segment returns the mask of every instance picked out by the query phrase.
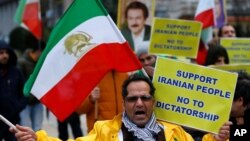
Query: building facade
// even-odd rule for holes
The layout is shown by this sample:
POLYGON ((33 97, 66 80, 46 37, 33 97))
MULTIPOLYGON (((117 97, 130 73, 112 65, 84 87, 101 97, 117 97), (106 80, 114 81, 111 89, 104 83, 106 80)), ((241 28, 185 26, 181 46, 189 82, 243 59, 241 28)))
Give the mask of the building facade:
POLYGON ((3 39, 8 40, 8 35, 11 29, 12 29, 17 26, 17 23, 14 22, 14 17, 16 9, 18 4, 18 0, 0 0, 0 18, 1 16, 0 25, 0 39, 3 39))
MULTIPOLYGON (((178 18, 193 19, 197 5, 199 0, 155 0, 155 16, 160 17, 178 19, 178 18)), ((226 0, 226 5, 228 17, 228 22, 233 24, 237 27, 237 31, 240 33, 239 36, 250 37, 250 0, 226 0)), ((44 40, 46 41, 48 37, 51 30, 57 21, 73 0, 41 0, 41 5, 42 15, 44 27, 44 40)), ((12 29, 19 25, 13 21, 14 17, 18 4, 19 0, 0 0, 0 18, 1 16, 0 25, 0 38, 8 39, 8 36, 12 29)), ((101 0, 113 19, 116 21, 117 15, 117 7, 119 0, 101 0)))

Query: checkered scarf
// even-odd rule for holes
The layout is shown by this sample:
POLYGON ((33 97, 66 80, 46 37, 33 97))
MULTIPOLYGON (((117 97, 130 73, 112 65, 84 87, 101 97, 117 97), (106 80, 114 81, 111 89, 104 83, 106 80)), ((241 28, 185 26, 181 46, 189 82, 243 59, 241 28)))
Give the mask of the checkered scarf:
POLYGON ((154 136, 155 135, 156 135, 161 131, 161 127, 163 130, 163 127, 159 124, 156 121, 155 115, 153 113, 150 119, 147 124, 146 124, 144 128, 141 128, 136 125, 129 120, 126 113, 124 112, 123 111, 122 121, 124 124, 124 125, 128 130, 128 131, 133 133, 133 134, 137 139, 137 141, 155 141, 154 136))

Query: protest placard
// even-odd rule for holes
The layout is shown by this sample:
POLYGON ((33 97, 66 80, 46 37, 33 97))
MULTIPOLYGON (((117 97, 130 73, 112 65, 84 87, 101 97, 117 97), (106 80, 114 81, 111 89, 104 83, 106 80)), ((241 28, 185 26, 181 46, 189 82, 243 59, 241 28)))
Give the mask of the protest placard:
POLYGON ((250 63, 250 39, 248 38, 221 38, 220 43, 223 47, 225 47, 228 53, 230 64, 243 63, 250 63))
POLYGON ((178 20, 162 18, 154 18, 153 21, 153 26, 151 32, 151 36, 149 52, 151 53, 158 54, 163 54, 188 57, 195 58, 196 58, 198 50, 199 40, 200 42, 201 29, 202 25, 200 22, 194 21, 182 20, 178 20))
POLYGON ((129 4, 136 1, 140 2, 146 5, 147 7, 148 12, 148 16, 146 20, 145 24, 150 25, 151 25, 152 21, 153 16, 154 18, 155 6, 155 0, 146 0, 148 1, 142 0, 119 0, 118 3, 117 21, 117 24, 118 28, 122 29, 123 28, 126 26, 127 26, 126 15, 125 17, 126 13, 125 14, 126 10, 126 9, 129 4))
POLYGON ((216 133, 218 132, 220 127, 227 121, 228 121, 231 108, 232 101, 234 96, 234 92, 237 79, 237 73, 233 73, 202 66, 178 61, 171 59, 164 58, 158 57, 157 61, 154 75, 153 82, 156 88, 155 100, 156 98, 155 113, 159 119, 186 126, 205 131, 216 133))
POLYGON ((211 65, 210 67, 217 69, 219 69, 232 72, 245 72, 249 74, 250 74, 250 63, 246 63, 242 64, 234 64, 218 65, 211 65))

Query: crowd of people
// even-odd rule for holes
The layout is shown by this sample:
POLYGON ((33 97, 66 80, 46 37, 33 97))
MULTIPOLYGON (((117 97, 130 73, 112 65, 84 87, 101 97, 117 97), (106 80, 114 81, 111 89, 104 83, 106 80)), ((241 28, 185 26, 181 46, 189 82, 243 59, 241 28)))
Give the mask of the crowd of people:
MULTIPOLYGON (((68 124, 71 125, 74 138, 79 141, 83 140, 92 141, 128 140, 145 141, 193 141, 225 141, 234 136, 233 133, 238 129, 249 128, 250 106, 250 76, 245 72, 238 72, 238 77, 229 120, 224 123, 220 128, 217 135, 184 127, 164 121, 158 120, 154 113, 155 98, 154 100, 155 87, 152 82, 157 55, 148 53, 151 27, 145 23, 149 15, 148 9, 144 3, 138 1, 129 3, 125 10, 125 16, 127 25, 121 29, 121 32, 129 43, 131 47, 144 69, 131 73, 122 73, 114 71, 108 72, 77 109, 73 114, 64 121, 58 121, 58 138, 49 136, 42 128, 44 106, 31 93, 27 98, 23 94, 23 88, 25 82, 31 74, 42 51, 41 47, 28 48, 19 59, 12 48, 4 41, 0 41, 0 114, 7 118, 11 122, 16 125, 16 129, 10 128, 2 122, 0 122, 0 140, 11 141, 40 141, 44 140, 49 141, 66 140, 69 138, 68 131, 68 124), (81 128, 81 123, 79 118, 82 114, 86 115, 88 134, 84 135, 81 128)), ((211 41, 206 58, 204 66, 210 67, 212 65, 221 65, 230 64, 227 50, 219 44, 220 38, 232 38, 236 37, 236 33, 235 29, 232 25, 226 24, 219 29, 218 34, 219 38, 211 41)))

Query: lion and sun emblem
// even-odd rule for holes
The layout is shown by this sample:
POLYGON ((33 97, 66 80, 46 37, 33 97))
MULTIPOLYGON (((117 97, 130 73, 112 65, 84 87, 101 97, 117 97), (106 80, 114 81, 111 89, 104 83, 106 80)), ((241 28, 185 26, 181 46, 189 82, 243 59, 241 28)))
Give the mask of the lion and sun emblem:
POLYGON ((70 35, 65 39, 64 43, 65 49, 65 54, 66 52, 70 55, 74 55, 76 57, 80 57, 83 51, 83 48, 87 46, 93 45, 95 43, 91 43, 90 40, 94 38, 87 33, 85 32, 80 31, 82 32, 75 33, 71 35, 70 35))

